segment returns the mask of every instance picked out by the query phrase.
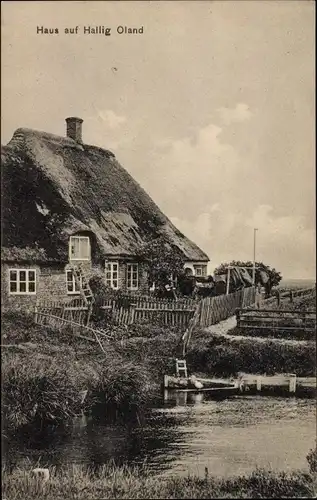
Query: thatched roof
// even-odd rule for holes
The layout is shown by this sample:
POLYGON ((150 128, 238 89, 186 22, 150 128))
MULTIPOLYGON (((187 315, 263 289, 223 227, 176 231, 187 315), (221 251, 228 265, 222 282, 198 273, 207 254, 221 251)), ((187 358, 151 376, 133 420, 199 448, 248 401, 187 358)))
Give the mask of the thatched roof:
POLYGON ((25 255, 25 247, 29 248, 33 259, 36 254, 39 261, 51 260, 68 261, 68 240, 70 235, 80 231, 88 231, 94 233, 96 252, 102 256, 132 256, 145 243, 160 236, 165 235, 170 244, 180 250, 186 259, 196 261, 209 261, 208 256, 178 230, 161 211, 149 196, 118 162, 112 152, 96 147, 79 143, 68 137, 62 137, 28 129, 17 129, 9 143, 2 148, 2 187, 3 193, 2 210, 4 259, 14 258, 18 255, 25 255))

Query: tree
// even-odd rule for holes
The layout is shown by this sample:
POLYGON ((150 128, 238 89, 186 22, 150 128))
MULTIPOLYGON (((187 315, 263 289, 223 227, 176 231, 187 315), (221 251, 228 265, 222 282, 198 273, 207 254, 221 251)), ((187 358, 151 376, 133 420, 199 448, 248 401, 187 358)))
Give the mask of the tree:
POLYGON ((178 276, 182 273, 185 261, 183 256, 179 249, 168 241, 164 236, 161 236, 143 245, 137 253, 137 257, 145 263, 149 274, 149 282, 151 283, 155 282, 156 286, 164 286, 170 279, 171 275, 178 276))
MULTIPOLYGON (((277 286, 280 282, 282 278, 282 274, 275 269, 276 268, 271 268, 267 265, 262 262, 256 262, 255 265, 263 269, 268 274, 270 279, 271 287, 277 286)), ((223 263, 214 270, 214 275, 226 274, 229 266, 249 267, 253 267, 253 262, 249 261, 234 261, 234 260, 229 263, 223 263)), ((252 269, 248 270, 252 273, 252 269)))

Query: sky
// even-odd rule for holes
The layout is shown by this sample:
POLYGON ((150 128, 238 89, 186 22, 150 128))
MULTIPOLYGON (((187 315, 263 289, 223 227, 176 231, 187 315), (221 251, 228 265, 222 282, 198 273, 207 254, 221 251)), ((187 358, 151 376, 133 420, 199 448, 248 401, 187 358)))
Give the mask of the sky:
POLYGON ((209 272, 225 260, 253 260, 255 227, 256 231, 256 259, 279 270, 285 278, 315 278, 315 67, 314 58, 315 2, 303 0, 233 0, 207 1, 136 1, 64 2, 2 1, 2 38, 1 51, 2 91, 1 144, 7 144, 16 128, 26 127, 65 136, 65 117, 78 116, 83 119, 83 141, 114 151, 119 162, 141 185, 178 228, 210 256, 209 272), (111 34, 84 34, 84 28, 111 27, 111 34), (142 29, 136 34, 117 33, 117 26, 142 29), (58 29, 58 34, 37 33, 37 28, 58 29), (64 29, 77 27, 77 34, 66 34, 64 29))

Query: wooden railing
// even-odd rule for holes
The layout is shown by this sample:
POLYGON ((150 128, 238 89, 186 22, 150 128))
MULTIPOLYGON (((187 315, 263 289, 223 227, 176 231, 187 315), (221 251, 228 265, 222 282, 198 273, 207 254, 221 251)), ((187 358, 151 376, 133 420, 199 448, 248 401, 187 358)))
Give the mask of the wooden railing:
POLYGON ((316 311, 304 311, 289 309, 254 309, 249 308, 245 309, 237 309, 236 314, 238 327, 244 329, 278 330, 288 331, 295 330, 314 331, 316 328, 316 311))
POLYGON ((269 298, 263 301, 263 305, 275 305, 279 307, 284 304, 288 302, 291 304, 296 300, 296 298, 308 296, 312 295, 316 293, 316 288, 304 288, 306 289, 292 290, 288 290, 281 293, 278 289, 275 294, 269 298))

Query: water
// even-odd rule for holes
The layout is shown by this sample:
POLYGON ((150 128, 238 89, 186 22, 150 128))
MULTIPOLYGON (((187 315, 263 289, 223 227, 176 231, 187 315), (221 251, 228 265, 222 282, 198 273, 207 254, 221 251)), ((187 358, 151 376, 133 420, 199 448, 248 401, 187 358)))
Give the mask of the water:
POLYGON ((36 443, 31 443, 18 451, 7 450, 17 465, 28 456, 32 461, 39 460, 42 466, 69 463, 102 464, 112 460, 119 464, 139 465, 145 463, 156 473, 164 476, 174 474, 182 476, 192 473, 203 475, 207 466, 209 474, 224 477, 250 473, 257 467, 278 470, 308 469, 306 460, 306 456, 316 437, 316 412, 314 400, 273 398, 260 396, 239 396, 220 401, 204 398, 202 394, 188 394, 182 393, 149 412, 144 425, 127 427, 103 425, 90 418, 80 417, 75 421, 71 435, 66 438, 56 435, 36 443))

